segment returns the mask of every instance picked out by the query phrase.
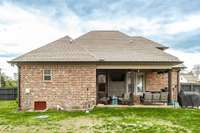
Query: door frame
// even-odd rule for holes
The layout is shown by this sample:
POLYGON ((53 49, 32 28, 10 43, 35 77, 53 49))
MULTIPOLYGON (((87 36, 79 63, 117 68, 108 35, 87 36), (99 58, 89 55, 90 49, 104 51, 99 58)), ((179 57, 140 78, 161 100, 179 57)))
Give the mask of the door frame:
POLYGON ((127 71, 130 72, 131 76, 130 74, 131 80, 131 90, 134 95, 142 95, 137 92, 137 87, 136 89, 137 85, 137 79, 138 81, 137 76, 140 74, 144 75, 143 76, 143 89, 144 87, 143 92, 145 92, 146 88, 146 76, 145 72, 139 72, 131 71, 127 71))
POLYGON ((145 72, 136 72, 135 75, 135 85, 134 90, 135 88, 134 93, 135 91, 134 95, 141 96, 146 90, 146 76, 145 72), (143 84, 143 92, 137 92, 137 84, 138 76, 139 74, 143 75, 143 80, 142 78, 143 82, 142 80, 143 84))
POLYGON ((108 84, 109 80, 108 82, 109 76, 108 78, 109 74, 108 76, 108 71, 106 70, 96 69, 96 104, 98 104, 99 97, 98 93, 99 95, 99 86, 98 77, 100 74, 104 74, 106 77, 105 90, 105 92, 104 92, 107 97, 108 93, 108 86, 109 88, 108 84))

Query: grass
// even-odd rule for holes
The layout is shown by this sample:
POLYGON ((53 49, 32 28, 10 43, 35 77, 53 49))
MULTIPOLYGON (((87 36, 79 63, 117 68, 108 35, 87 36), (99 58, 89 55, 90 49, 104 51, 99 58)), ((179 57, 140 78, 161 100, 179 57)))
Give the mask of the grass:
POLYGON ((17 105, 15 101, 0 101, 0 132, 10 133, 14 132, 27 133, 25 132, 34 133, 42 132, 57 133, 61 133, 86 132, 92 132, 99 133, 103 132, 108 133, 114 132, 118 133, 122 132, 127 133, 137 132, 156 133, 167 133, 165 132, 174 133, 188 133, 186 132, 198 133, 200 130, 200 110, 196 109, 183 109, 161 108, 95 108, 92 112, 88 113, 80 112, 69 112, 50 110, 46 112, 17 112, 17 105), (50 116, 46 119, 37 119, 36 117, 41 115, 46 115, 50 116))

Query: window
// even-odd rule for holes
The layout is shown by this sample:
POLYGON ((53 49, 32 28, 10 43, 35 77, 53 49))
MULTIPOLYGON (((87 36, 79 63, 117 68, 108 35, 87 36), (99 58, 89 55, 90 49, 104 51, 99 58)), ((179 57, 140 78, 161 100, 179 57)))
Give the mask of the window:
POLYGON ((49 69, 45 69, 43 72, 43 80, 46 80, 44 81, 48 80, 52 80, 52 71, 49 69))
POLYGON ((98 91, 101 92, 105 92, 106 89, 105 84, 99 84, 99 86, 98 91))
POLYGON ((98 83, 106 83, 106 75, 105 74, 102 74, 98 75, 98 83))
POLYGON ((141 95, 139 94, 143 94, 144 90, 145 92, 144 87, 144 73, 137 73, 136 80, 136 94, 141 95))
POLYGON ((98 91, 101 92, 105 92, 106 88, 106 74, 99 74, 98 77, 98 91))

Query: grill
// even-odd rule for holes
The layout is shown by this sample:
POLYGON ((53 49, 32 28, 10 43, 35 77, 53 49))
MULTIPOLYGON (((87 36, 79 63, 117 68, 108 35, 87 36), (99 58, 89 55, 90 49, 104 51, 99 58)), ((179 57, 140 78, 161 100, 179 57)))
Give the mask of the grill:
POLYGON ((196 92, 186 91, 181 90, 178 97, 178 101, 181 107, 199 107, 200 105, 200 93, 196 92))

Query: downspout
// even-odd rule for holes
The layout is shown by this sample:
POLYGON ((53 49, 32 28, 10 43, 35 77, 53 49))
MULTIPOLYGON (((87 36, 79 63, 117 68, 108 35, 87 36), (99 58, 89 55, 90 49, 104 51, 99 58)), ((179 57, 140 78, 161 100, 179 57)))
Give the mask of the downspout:
POLYGON ((98 73, 96 68, 96 106, 98 103, 98 73))
POLYGON ((18 111, 21 111, 21 92, 20 94, 21 85, 20 87, 21 81, 21 66, 18 65, 18 111))

